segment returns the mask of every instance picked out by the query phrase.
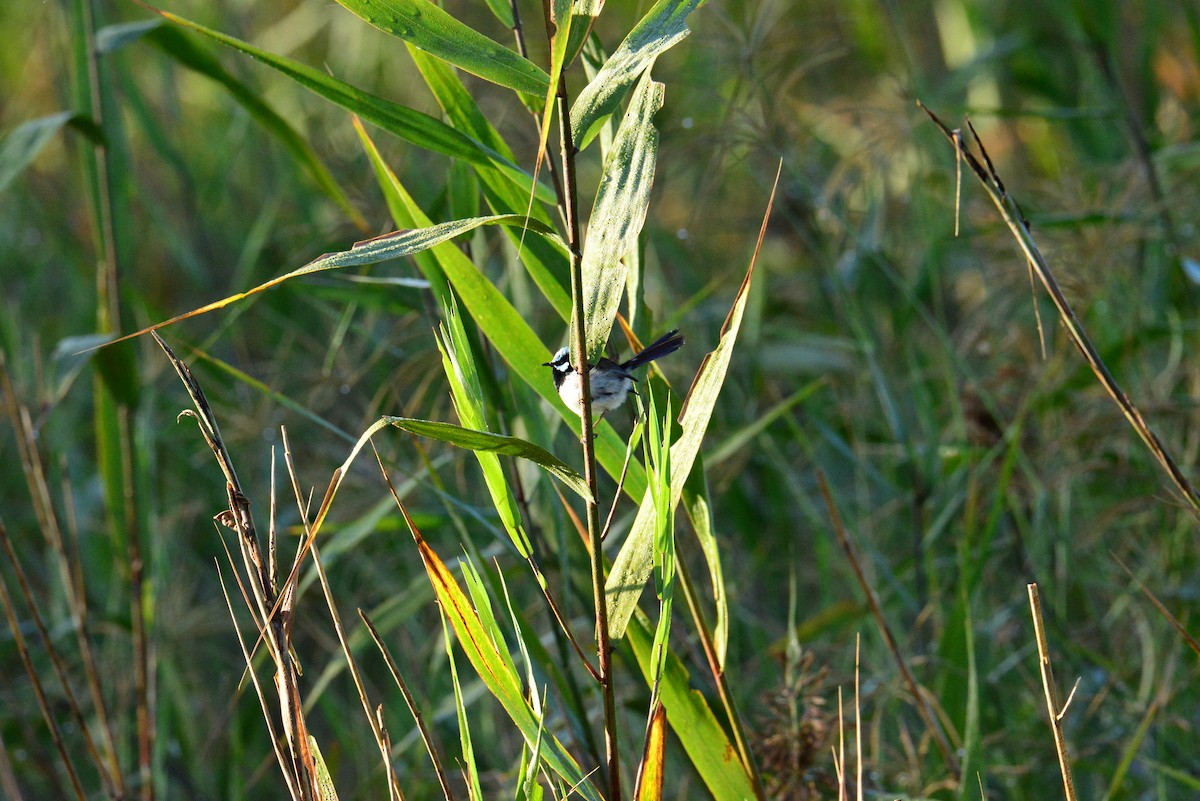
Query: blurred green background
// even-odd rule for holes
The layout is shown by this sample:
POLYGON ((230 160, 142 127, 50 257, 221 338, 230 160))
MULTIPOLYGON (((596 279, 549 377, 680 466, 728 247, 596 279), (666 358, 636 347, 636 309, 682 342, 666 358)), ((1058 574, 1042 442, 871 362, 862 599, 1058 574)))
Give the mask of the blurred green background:
MULTIPOLYGON (((799 698, 818 747, 781 769, 780 798, 832 797, 828 732, 836 723, 837 687, 852 694, 855 633, 861 633, 866 787, 887 796, 945 794, 939 764, 833 536, 814 472, 826 474, 904 652, 958 746, 978 682, 978 772, 989 798, 1056 797, 1061 784, 1044 706, 1024 585, 1040 583, 1059 687, 1079 686, 1065 722, 1081 796, 1183 799, 1200 790, 1200 697, 1196 655, 1117 564, 1118 557, 1186 624, 1197 601, 1196 523, 1070 344, 991 204, 966 173, 956 238, 954 151, 915 104, 917 97, 953 126, 968 114, 1102 356, 1190 476, 1200 453, 1198 340, 1200 171, 1200 10, 1181 2, 710 2, 690 15, 691 36, 660 59, 653 76, 666 85, 658 168, 645 234, 646 296, 658 329, 683 328, 689 345, 662 365, 681 393, 716 337, 749 260, 778 162, 783 171, 743 330, 704 452, 733 618, 727 674, 768 767, 790 728, 779 699, 799 698), (784 680, 783 651, 791 610, 809 663, 803 679, 784 680)), ((393 226, 347 114, 259 64, 186 31, 184 35, 287 120, 315 149, 365 223, 361 228, 221 86, 139 40, 101 56, 101 90, 110 127, 123 332, 132 331, 250 287, 393 226)), ((272 451, 286 425, 302 487, 319 495, 358 434, 383 413, 454 421, 428 312, 418 288, 351 280, 340 272, 297 281, 162 332, 204 384, 264 528, 272 451)), ((0 342, 19 401, 28 406, 59 511, 78 539, 101 665, 117 715, 130 704, 128 581, 98 478, 90 380, 96 360, 73 355, 96 328, 97 233, 88 210, 84 133, 65 127, 0 193, 0 342)), ((159 350, 142 339, 133 344, 136 444, 146 463, 141 501, 163 772, 171 798, 280 797, 256 701, 238 685, 242 668, 212 562, 225 557, 209 519, 225 505, 222 483, 193 424, 174 420, 188 400, 159 350)), ((341 546, 324 553, 343 611, 374 610, 447 744, 457 738, 437 615, 415 551, 372 466, 354 470, 330 522, 341 546)), ((438 110, 402 46, 333 3, 172 0, 169 10, 437 116, 438 110)), ((0 3, 0 132, 79 104, 72 71, 71 3, 0 3)), ((408 506, 444 556, 459 554, 466 519, 483 554, 502 554, 470 456, 392 434, 377 445, 409 489, 408 506)), ((361 714, 312 586, 295 636, 323 745, 345 798, 380 797, 377 753, 360 744, 361 714)), ((0 635, 0 739, 26 797, 52 797, 54 756, 8 630, 0 635)), ((52 620, 67 618, 25 482, 11 424, 0 428, 0 515, 52 620)), ((508 247, 491 233, 471 238, 472 254, 553 349, 565 341, 562 322, 530 286, 508 247)), ((377 132, 379 148, 434 221, 451 219, 450 162, 377 132)), ((537 132, 511 92, 465 76, 481 107, 531 169, 537 132)), ((481 699, 476 735, 499 792, 511 792, 512 737, 481 699)), ((417 798, 437 792, 417 742, 398 721, 391 732, 417 798)), ((595 29, 611 51, 647 5, 609 2, 595 29)), ((451 0, 446 9, 501 42, 511 41, 482 3, 451 0)), ((150 18, 134 3, 96 2, 96 28, 150 18)), ((547 485, 531 485, 546 530, 567 525, 547 485)), ((586 565, 576 553, 569 610, 587 618, 586 565)), ((537 63, 546 64, 538 6, 521 3, 537 63)), ((581 198, 586 209, 600 175, 597 161, 581 160, 581 198)), ((377 697, 401 707, 378 661, 368 664, 377 697)), ((415 277, 413 266, 400 262, 358 271, 374 278, 415 277)), ((685 772, 668 797, 695 798, 704 788, 685 772)), ((297 512, 281 500, 280 526, 294 541, 297 512)), ((702 568, 692 537, 681 531, 682 558, 702 568)), ((135 747, 127 720, 120 749, 130 767, 135 747)), ((619 698, 638 721, 642 689, 619 698)), ((576 461, 570 436, 551 440, 576 461)), ((977 799, 974 774, 962 794, 977 799)))

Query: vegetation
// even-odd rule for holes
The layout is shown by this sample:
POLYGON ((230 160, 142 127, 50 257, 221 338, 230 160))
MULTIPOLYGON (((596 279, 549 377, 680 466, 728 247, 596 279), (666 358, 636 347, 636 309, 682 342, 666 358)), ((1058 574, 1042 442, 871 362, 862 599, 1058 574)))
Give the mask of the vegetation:
POLYGON ((0 269, 6 290, 0 315, 0 608, 0 789, 19 798, 780 798, 1182 798, 1200 789, 1200 648, 1194 639, 1197 509, 1200 253, 1192 220, 1200 213, 1200 15, 1183 3, 746 2, 573 3, 176 0, 163 10, 130 2, 3 3, 11 45, 0 54, 0 269), (626 355, 675 327, 688 345, 642 374, 637 399, 593 424, 566 411, 543 364, 564 343, 581 359, 626 355))

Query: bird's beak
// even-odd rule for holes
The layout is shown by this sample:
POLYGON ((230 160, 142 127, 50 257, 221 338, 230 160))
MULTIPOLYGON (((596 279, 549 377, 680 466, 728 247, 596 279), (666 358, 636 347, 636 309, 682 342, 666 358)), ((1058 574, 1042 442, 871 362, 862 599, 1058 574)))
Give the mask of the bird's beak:
POLYGON ((542 363, 541 367, 542 366, 552 366, 552 362, 545 362, 547 363, 542 363))

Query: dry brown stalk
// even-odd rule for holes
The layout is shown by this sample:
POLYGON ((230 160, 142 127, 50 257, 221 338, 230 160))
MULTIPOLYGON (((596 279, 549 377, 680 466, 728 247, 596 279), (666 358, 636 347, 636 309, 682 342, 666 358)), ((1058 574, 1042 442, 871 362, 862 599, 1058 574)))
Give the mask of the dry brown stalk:
POLYGON ((1066 801, 1076 801, 1077 797, 1063 731, 1062 719, 1066 711, 1065 705, 1060 711, 1041 611, 1037 585, 1032 583, 1027 585, 1039 658, 1040 670, 1050 723, 1052 730, 1061 773, 1063 778, 1066 801))
POLYGON ((939 750, 955 784, 959 783, 961 776, 960 769, 944 732, 936 721, 926 698, 899 649, 897 642, 886 620, 874 589, 868 581, 822 472, 818 470, 816 474, 821 492, 827 507, 835 534, 849 562, 887 647, 897 665, 902 678, 912 695, 917 711, 939 750))
POLYGON ((1068 334, 1101 384, 1183 497, 1194 516, 1200 519, 1200 496, 1138 409, 1120 386, 1100 356, 1063 293, 1048 264, 1035 243, 1028 225, 1017 204, 1009 195, 973 127, 969 126, 984 164, 968 149, 961 136, 957 136, 932 112, 917 100, 919 106, 940 129, 956 148, 957 157, 966 162, 982 185, 1016 240, 1029 264, 1047 291, 1068 334))
MULTIPOLYGON (((291 591, 278 592, 273 580, 274 552, 263 554, 247 496, 243 492, 213 413, 202 389, 190 371, 156 332, 151 332, 154 339, 167 356, 193 402, 195 410, 182 413, 196 419, 199 428, 216 459, 226 482, 228 507, 217 516, 217 521, 236 534, 253 601, 246 604, 261 626, 259 635, 266 644, 275 668, 274 683, 295 779, 289 777, 288 760, 279 761, 294 797, 298 788, 300 799, 313 799, 322 797, 319 774, 311 746, 299 686, 299 670, 290 650, 291 591)), ((298 555, 284 587, 290 587, 297 573, 302 555, 298 555)))

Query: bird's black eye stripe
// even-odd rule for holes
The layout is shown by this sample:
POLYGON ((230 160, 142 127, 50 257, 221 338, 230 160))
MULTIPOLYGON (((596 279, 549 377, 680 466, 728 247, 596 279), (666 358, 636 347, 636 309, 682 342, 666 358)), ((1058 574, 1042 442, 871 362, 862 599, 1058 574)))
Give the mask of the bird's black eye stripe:
POLYGON ((566 371, 570 370, 569 353, 565 347, 556 353, 550 364, 555 371, 566 371))

